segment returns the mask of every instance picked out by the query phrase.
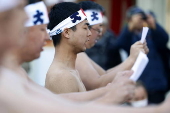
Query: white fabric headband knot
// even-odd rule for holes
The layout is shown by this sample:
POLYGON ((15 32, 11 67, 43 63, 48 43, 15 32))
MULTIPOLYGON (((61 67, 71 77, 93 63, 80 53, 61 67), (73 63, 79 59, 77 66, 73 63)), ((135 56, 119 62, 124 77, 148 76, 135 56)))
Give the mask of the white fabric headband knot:
POLYGON ((87 19, 90 25, 95 25, 96 24, 103 23, 103 17, 101 12, 96 10, 86 10, 85 13, 87 17, 87 19))
POLYGON ((17 4, 18 6, 21 0, 0 0, 0 12, 3 12, 11 9, 17 6, 17 4))
POLYGON ((51 30, 48 30, 50 37, 54 36, 61 33, 66 28, 70 28, 78 24, 87 18, 83 10, 81 8, 80 10, 76 12, 61 22, 50 31, 51 30))
POLYGON ((46 6, 45 6, 44 2, 36 2, 38 3, 34 3, 26 6, 25 9, 26 12, 29 18, 25 25, 25 27, 30 27, 36 25, 47 24, 49 23, 49 19, 46 6))

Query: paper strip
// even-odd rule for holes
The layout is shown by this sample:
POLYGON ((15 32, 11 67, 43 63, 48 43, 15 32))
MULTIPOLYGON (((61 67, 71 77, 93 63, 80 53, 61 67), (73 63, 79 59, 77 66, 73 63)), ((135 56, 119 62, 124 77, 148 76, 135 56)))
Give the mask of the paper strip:
POLYGON ((135 72, 131 75, 130 79, 136 82, 144 70, 149 60, 147 56, 145 56, 147 55, 142 52, 140 52, 134 65, 132 68, 132 70, 135 72))
POLYGON ((143 43, 144 43, 144 42, 146 38, 147 33, 149 29, 148 27, 143 27, 142 36, 140 42, 143 43))

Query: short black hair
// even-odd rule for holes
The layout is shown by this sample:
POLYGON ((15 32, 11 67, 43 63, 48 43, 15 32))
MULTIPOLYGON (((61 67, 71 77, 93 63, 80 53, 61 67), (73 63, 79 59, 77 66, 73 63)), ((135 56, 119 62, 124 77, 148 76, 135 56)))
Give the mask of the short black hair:
POLYGON ((145 20, 147 19, 146 13, 140 8, 136 6, 134 6, 130 7, 127 11, 126 15, 127 19, 130 19, 133 15, 137 14, 141 14, 142 15, 142 19, 145 20))
MULTIPOLYGON (((49 14, 49 18, 50 22, 48 25, 48 29, 52 30, 53 28, 65 19, 72 15, 74 13, 80 10, 80 5, 79 5, 75 3, 69 2, 64 2, 57 4, 53 6, 49 14)), ((52 37, 54 46, 58 45, 60 43, 61 37, 61 32, 60 34, 53 36, 52 37)), ((76 26, 71 27, 73 28, 69 28, 72 29, 74 31, 76 30, 76 26)))
POLYGON ((31 4, 42 1, 43 0, 28 0, 28 4, 31 4))
POLYGON ((100 5, 95 2, 91 1, 82 1, 78 3, 83 10, 88 10, 92 9, 102 11, 100 12, 105 12, 105 9, 100 5))

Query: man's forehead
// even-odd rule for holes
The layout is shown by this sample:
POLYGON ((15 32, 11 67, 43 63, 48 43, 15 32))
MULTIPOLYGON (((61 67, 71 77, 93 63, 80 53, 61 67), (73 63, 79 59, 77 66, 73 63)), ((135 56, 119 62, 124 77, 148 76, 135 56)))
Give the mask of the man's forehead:
POLYGON ((87 19, 84 20, 78 24, 76 25, 82 25, 80 26, 89 25, 89 23, 87 19))
POLYGON ((140 13, 136 13, 138 14, 135 14, 131 17, 142 17, 142 14, 140 13))
POLYGON ((47 28, 47 24, 43 24, 39 25, 36 25, 28 27, 29 28, 37 29, 42 28, 47 28))
POLYGON ((103 23, 99 23, 99 24, 92 25, 92 26, 97 27, 102 27, 103 25, 103 23))

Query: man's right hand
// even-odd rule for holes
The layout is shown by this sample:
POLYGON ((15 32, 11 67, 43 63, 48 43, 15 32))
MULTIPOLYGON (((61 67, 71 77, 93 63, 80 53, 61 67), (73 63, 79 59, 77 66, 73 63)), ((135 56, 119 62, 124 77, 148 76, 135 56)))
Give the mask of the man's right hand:
POLYGON ((137 58, 140 51, 141 51, 146 54, 148 54, 149 50, 147 46, 146 40, 143 44, 139 41, 138 41, 132 45, 130 51, 130 56, 129 57, 135 61, 136 61, 136 57, 137 58))
POLYGON ((110 83, 106 86, 107 90, 107 92, 105 96, 105 97, 107 101, 107 103, 117 104, 121 104, 125 102, 127 102, 132 99, 134 95, 135 83, 131 80, 128 78, 132 75, 133 71, 122 71, 124 72, 119 72, 116 76, 112 83, 110 83))

